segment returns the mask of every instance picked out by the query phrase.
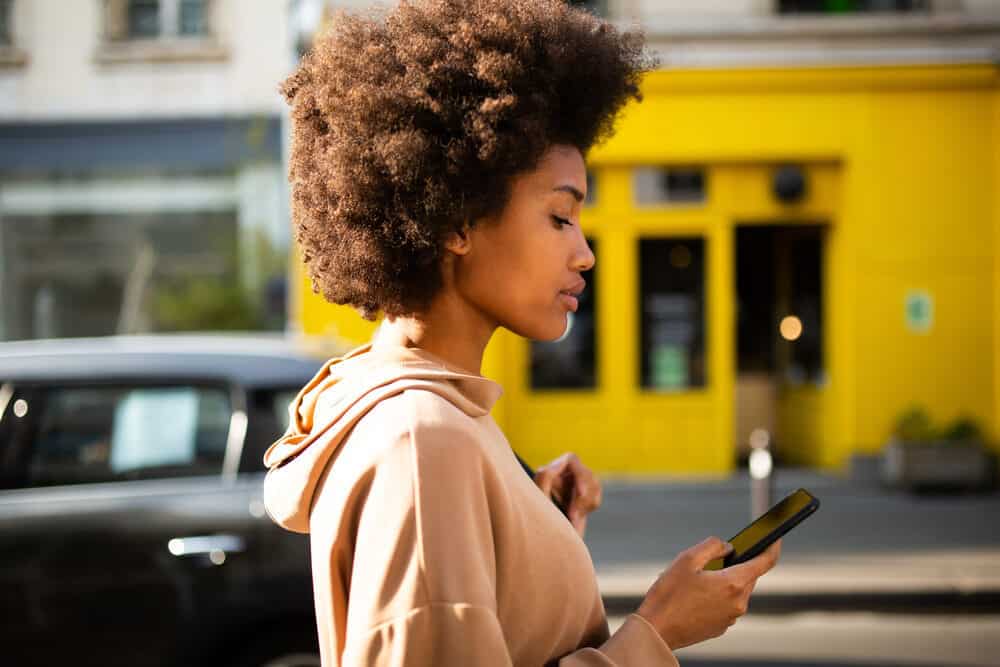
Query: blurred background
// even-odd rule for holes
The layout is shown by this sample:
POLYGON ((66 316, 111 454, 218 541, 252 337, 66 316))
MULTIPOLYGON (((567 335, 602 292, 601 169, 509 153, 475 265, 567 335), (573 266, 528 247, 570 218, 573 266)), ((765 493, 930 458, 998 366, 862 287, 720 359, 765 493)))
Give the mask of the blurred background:
MULTIPOLYGON (((712 533, 727 537, 785 492, 806 485, 824 501, 821 511, 788 538, 783 572, 763 581, 750 617, 723 638, 691 650, 686 664, 1000 664, 1000 495, 996 487, 1000 445, 1000 0, 596 0, 576 3, 622 27, 640 26, 662 66, 644 80, 644 101, 624 110, 615 137, 588 155, 588 193, 582 224, 598 259, 579 309, 561 341, 535 344, 500 331, 488 348, 483 371, 506 388, 493 414, 518 453, 536 467, 571 449, 606 480, 606 506, 594 516, 587 536, 612 614, 627 612, 673 554, 712 533)), ((132 484, 115 516, 123 523, 151 492, 111 464, 142 413, 148 425, 190 406, 190 443, 165 459, 130 452, 129 475, 142 466, 152 480, 202 475, 216 483, 259 471, 263 447, 285 424, 284 405, 323 357, 366 342, 375 325, 312 294, 291 242, 285 170, 289 119, 276 88, 334 13, 374 3, 336 0, 0 0, 0 342, 0 445, 0 524, 10 545, 0 580, 13 587, 8 610, 36 640, 55 628, 42 594, 28 582, 57 576, 15 532, 43 505, 56 522, 98 482, 132 484), (116 386, 112 394, 78 390, 89 378, 116 386), (185 399, 151 390, 149 384, 187 390, 185 399), (205 381, 223 388, 206 399, 205 381)), ((176 526, 147 540, 161 569, 161 585, 172 591, 180 575, 159 562, 176 526)), ((247 535, 205 550, 197 566, 215 570, 247 535)), ((238 510, 265 525, 251 481, 238 510)), ((28 650, 17 664, 53 664, 28 650)), ((239 646, 247 665, 267 652, 239 646)), ((185 566, 196 562, 174 543, 185 566)))

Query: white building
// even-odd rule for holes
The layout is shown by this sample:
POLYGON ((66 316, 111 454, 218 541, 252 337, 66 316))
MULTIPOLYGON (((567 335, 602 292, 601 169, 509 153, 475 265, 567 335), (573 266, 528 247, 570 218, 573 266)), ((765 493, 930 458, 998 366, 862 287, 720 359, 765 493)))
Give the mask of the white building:
POLYGON ((281 326, 288 234, 285 223, 286 190, 281 157, 283 103, 276 87, 292 66, 288 0, 0 0, 0 339, 85 335, 194 326, 281 326))

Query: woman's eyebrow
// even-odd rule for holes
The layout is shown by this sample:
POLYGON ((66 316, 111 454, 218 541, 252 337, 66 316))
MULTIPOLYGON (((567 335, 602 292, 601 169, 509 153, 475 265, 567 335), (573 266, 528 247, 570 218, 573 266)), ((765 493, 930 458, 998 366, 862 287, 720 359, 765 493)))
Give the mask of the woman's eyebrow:
POLYGON ((583 193, 579 190, 571 185, 566 184, 564 185, 560 185, 554 188, 553 187, 553 191, 560 192, 566 192, 570 194, 575 198, 577 202, 582 202, 585 198, 583 193))

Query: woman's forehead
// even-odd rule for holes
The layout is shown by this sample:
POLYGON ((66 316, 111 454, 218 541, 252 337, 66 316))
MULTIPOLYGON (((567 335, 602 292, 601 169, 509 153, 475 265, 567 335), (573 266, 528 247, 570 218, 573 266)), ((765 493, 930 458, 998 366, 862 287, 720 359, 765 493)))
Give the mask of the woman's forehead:
POLYGON ((581 153, 574 147, 567 147, 557 146, 548 150, 539 161, 535 169, 525 174, 523 179, 528 187, 537 194, 565 193, 579 201, 586 192, 586 167, 581 153))

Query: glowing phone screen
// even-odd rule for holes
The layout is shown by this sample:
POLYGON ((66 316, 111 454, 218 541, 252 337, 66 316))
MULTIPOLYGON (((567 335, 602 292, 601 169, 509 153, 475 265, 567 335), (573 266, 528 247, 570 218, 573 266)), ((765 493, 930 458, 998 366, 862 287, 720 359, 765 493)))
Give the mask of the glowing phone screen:
POLYGON ((804 491, 798 490, 778 503, 737 535, 728 541, 733 544, 735 557, 741 556, 761 540, 810 504, 812 497, 804 491))
POLYGON ((710 561, 703 569, 710 570, 718 570, 728 565, 741 561, 742 557, 763 539, 776 530, 812 503, 817 502, 815 498, 803 489, 799 489, 782 500, 728 541, 734 546, 734 551, 725 559, 720 558, 710 561))

